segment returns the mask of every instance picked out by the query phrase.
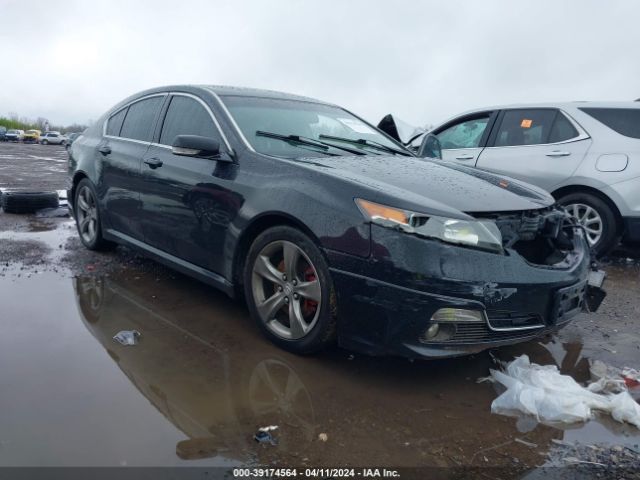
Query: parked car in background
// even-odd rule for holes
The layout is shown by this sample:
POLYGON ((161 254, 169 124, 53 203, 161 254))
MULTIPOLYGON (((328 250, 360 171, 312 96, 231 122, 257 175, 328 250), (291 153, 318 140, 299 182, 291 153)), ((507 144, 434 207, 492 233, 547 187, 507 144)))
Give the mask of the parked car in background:
POLYGON ((531 340, 563 327, 583 308, 591 260, 584 233, 544 189, 449 162, 419 159, 386 134, 339 106, 284 93, 230 87, 176 86, 152 89, 127 98, 106 113, 70 147, 68 196, 81 241, 89 249, 109 248, 117 241, 246 301, 252 317, 266 336, 278 346, 301 354, 316 351, 337 340, 344 346, 371 354, 396 354, 411 357, 440 357, 464 355, 494 346, 531 340))
POLYGON ((73 142, 77 137, 81 135, 81 133, 77 133, 76 132, 72 133, 66 134, 67 140, 65 144, 65 148, 68 150, 73 142))
POLYGON ((31 129, 33 130, 27 130, 24 134, 23 138, 23 142, 28 143, 38 143, 40 140, 41 131, 39 130, 31 129))
POLYGON ((527 105, 527 104, 477 109, 456 116, 431 131, 439 139, 444 159, 529 182, 547 190, 573 215, 584 228, 590 245, 600 255, 607 253, 620 240, 632 242, 640 241, 640 105, 636 102, 573 102, 563 103, 527 105))
POLYGON ((23 130, 15 129, 11 129, 6 132, 5 137, 7 141, 9 141, 18 142, 22 140, 24 136, 24 132, 23 130))
POLYGON ((7 140, 6 137, 7 128, 3 126, 0 126, 0 141, 2 141, 2 142, 7 140))
POLYGON ((49 132, 45 132, 40 138, 40 143, 44 145, 50 144, 65 145, 68 139, 64 135, 59 132, 55 131, 51 131, 49 132))

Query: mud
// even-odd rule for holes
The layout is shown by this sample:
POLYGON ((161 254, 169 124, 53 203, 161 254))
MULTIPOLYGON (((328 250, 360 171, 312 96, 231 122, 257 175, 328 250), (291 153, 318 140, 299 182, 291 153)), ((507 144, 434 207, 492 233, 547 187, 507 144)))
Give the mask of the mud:
POLYGON ((243 305, 213 289, 120 247, 109 253, 90 252, 81 247, 71 219, 0 214, 0 413, 0 466, 218 466, 259 465, 278 466, 477 467, 481 478, 549 478, 547 467, 588 468, 579 475, 607 478, 611 472, 622 478, 620 467, 640 465, 640 430, 604 417, 572 426, 543 425, 530 418, 492 415, 489 406, 498 393, 493 385, 476 381, 495 365, 492 356, 506 361, 525 352, 536 363, 555 364, 581 382, 589 380, 588 359, 600 359, 617 367, 640 367, 640 338, 638 334, 640 262, 630 251, 620 252, 606 263, 608 296, 597 314, 580 316, 556 336, 459 359, 411 362, 397 358, 371 358, 337 348, 315 356, 299 357, 274 347, 260 335, 243 305), (137 346, 124 346, 112 341, 117 331, 134 329, 142 333, 137 346), (253 438, 259 427, 278 425, 273 433, 278 445, 258 444, 253 438))

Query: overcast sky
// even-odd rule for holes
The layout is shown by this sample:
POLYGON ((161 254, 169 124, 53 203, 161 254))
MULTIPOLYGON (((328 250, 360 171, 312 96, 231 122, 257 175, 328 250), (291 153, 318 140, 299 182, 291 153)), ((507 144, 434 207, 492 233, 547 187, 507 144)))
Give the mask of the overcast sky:
POLYGON ((435 123, 470 108, 503 103, 574 100, 631 100, 640 97, 640 2, 632 1, 438 1, 280 1, 175 1, 48 1, 0 0, 0 116, 12 112, 32 118, 44 116, 57 125, 94 119, 122 98, 149 87, 179 83, 223 84, 266 88, 307 95, 345 106, 375 123, 389 111, 413 124, 435 123))

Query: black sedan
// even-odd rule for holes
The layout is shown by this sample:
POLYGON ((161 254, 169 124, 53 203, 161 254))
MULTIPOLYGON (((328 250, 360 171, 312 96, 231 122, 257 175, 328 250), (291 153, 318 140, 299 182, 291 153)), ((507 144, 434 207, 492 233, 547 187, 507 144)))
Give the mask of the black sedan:
POLYGON ((453 356, 534 338, 564 326, 583 306, 591 257, 584 236, 565 212, 554 207, 551 195, 531 185, 442 161, 419 159, 387 135, 343 108, 308 98, 268 91, 210 86, 173 86, 145 91, 120 102, 79 137, 70 148, 69 194, 82 243, 90 250, 124 244, 238 297, 245 297, 250 313, 265 334, 279 346, 298 353, 310 353, 336 341, 348 348, 373 354, 398 354, 413 357, 453 356))

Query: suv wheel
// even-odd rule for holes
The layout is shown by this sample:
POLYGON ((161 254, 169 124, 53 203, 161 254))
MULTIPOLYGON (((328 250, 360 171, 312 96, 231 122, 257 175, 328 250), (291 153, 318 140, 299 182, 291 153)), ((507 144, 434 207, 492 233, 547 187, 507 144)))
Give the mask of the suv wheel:
POLYGON ((296 229, 286 226, 281 226, 268 229, 256 238, 250 249, 244 271, 244 283, 245 295, 250 313, 261 329, 272 342, 285 349, 297 353, 310 353, 320 350, 334 341, 336 328, 335 292, 326 261, 318 248, 311 239, 296 229))
POLYGON ((617 244, 618 238, 617 223, 615 214, 609 205, 600 198, 592 194, 584 192, 579 192, 566 195, 558 199, 558 203, 564 206, 571 215, 584 227, 588 242, 591 247, 599 257, 605 255, 617 244))
POLYGON ((48 140, 44 139, 46 140, 42 140, 41 144, 46 145, 49 143, 48 140))
POLYGON ((76 188, 74 207, 74 214, 76 221, 77 229, 81 240, 85 247, 91 250, 106 250, 114 247, 113 243, 105 240, 102 235, 101 217, 95 189, 91 181, 86 178, 81 180, 76 188))

